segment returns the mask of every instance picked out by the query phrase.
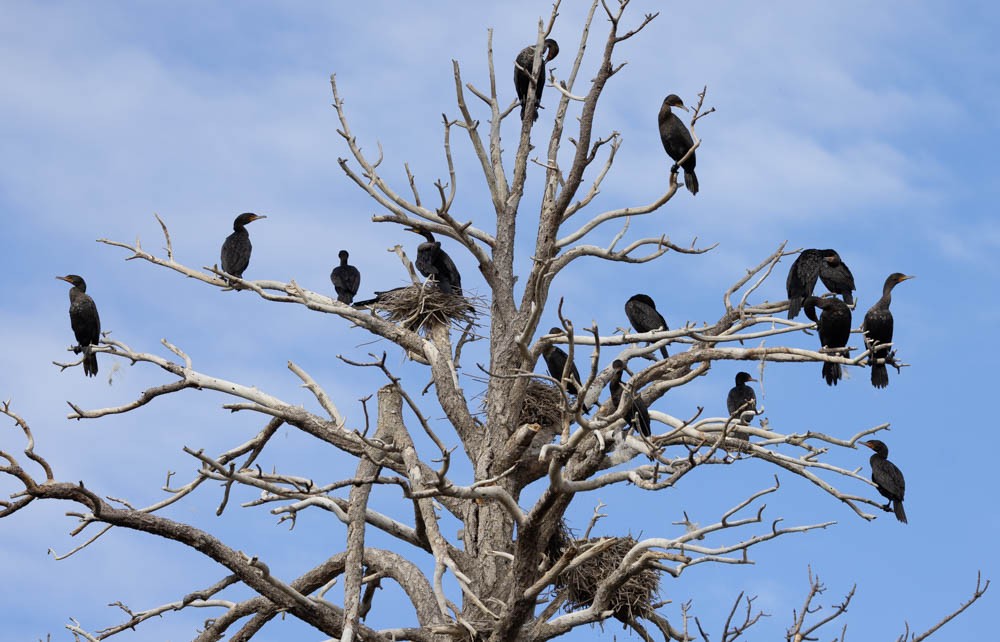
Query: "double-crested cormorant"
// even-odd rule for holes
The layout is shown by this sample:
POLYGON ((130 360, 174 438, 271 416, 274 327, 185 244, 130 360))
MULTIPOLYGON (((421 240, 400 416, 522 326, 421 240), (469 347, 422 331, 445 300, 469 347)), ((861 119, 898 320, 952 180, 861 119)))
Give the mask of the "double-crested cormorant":
MULTIPOLYGON (((830 349, 845 347, 849 341, 851 326, 851 311, 847 304, 836 298, 822 298, 811 296, 804 301, 803 306, 807 317, 816 322, 822 348, 830 349), (822 312, 818 319, 816 315, 815 307, 821 308, 822 312)), ((836 363, 824 362, 822 368, 822 375, 828 385, 832 386, 837 384, 842 377, 842 370, 840 364, 836 363)), ((833 353, 840 356, 849 357, 849 352, 841 351, 833 353)))
POLYGON ((462 295, 461 276, 450 256, 442 249, 440 242, 436 241, 431 231, 417 227, 406 227, 407 230, 421 235, 427 240, 418 246, 415 268, 426 278, 433 277, 441 291, 447 294, 452 294, 462 295))
POLYGON ((745 384, 758 381, 746 372, 739 372, 735 377, 735 385, 729 392, 727 396, 727 407, 730 417, 735 417, 740 421, 744 423, 750 423, 743 420, 744 413, 756 413, 756 395, 754 389, 745 384))
POLYGON ((95 304, 92 298, 86 294, 86 284, 82 276, 72 275, 55 277, 73 285, 69 292, 70 304, 69 313, 72 327, 78 346, 73 349, 77 353, 83 352, 83 368, 86 376, 96 376, 98 371, 97 355, 90 350, 88 346, 99 344, 101 331, 99 315, 95 304))
POLYGON ((640 396, 630 389, 625 391, 621 380, 624 367, 622 360, 615 360, 612 365, 614 372, 609 383, 609 387, 613 406, 615 411, 620 406, 623 391, 627 396, 628 405, 625 416, 626 424, 629 429, 637 430, 645 437, 651 437, 651 423, 647 405, 640 396))
POLYGON ((871 477, 881 495, 890 501, 882 508, 887 512, 892 511, 900 522, 907 523, 907 519, 903 505, 905 490, 905 480, 900 470, 888 460, 888 447, 881 440, 873 440, 857 442, 872 449, 876 452, 870 457, 871 477))
POLYGON ((897 284, 915 277, 896 272, 888 276, 883 287, 882 297, 867 311, 861 328, 865 335, 865 345, 870 350, 869 361, 871 368, 871 384, 877 388, 886 388, 889 382, 885 360, 892 359, 888 347, 879 348, 878 344, 892 343, 894 323, 893 316, 890 310, 891 296, 891 291, 897 284), (876 362, 883 359, 882 363, 876 362))
POLYGON ((345 250, 340 250, 339 254, 340 264, 331 271, 330 278, 337 293, 337 300, 343 303, 351 304, 359 288, 361 275, 357 268, 348 264, 349 253, 345 250))
POLYGON ((830 293, 842 295, 845 303, 849 305, 853 304, 852 291, 856 289, 853 276, 847 265, 841 259, 838 253, 833 249, 820 250, 822 257, 819 270, 819 278, 830 293))
POLYGON ((805 298, 813 294, 817 279, 821 279, 825 286, 834 294, 841 294, 848 305, 853 303, 852 292, 855 288, 853 276, 836 251, 831 249, 804 249, 793 263, 786 279, 786 289, 789 301, 788 319, 792 319, 797 316, 805 298))
MULTIPOLYGON (((669 329, 663 316, 657 311, 653 299, 645 294, 636 294, 629 298, 625 305, 625 313, 633 328, 638 332, 642 333, 657 330, 665 330, 669 329)), ((665 346, 659 349, 663 358, 669 357, 665 346)))
MULTIPOLYGON (((579 395, 582 387, 582 380, 575 363, 569 362, 567 352, 559 347, 549 343, 543 348, 542 355, 547 367, 550 376, 565 385, 566 391, 575 396, 579 395)), ((554 327, 549 330, 549 334, 564 334, 562 329, 554 327)), ((589 412, 589 407, 585 406, 584 413, 589 412)))
POLYGON ((786 280, 786 289, 789 302, 788 319, 794 319, 798 314, 806 297, 811 296, 819 276, 820 265, 824 262, 820 251, 815 249, 804 249, 791 265, 786 280))
MULTIPOLYGON (((528 91, 531 80, 531 74, 535 52, 535 45, 523 48, 515 59, 514 79, 517 96, 521 106, 520 114, 522 121, 525 117, 528 91)), ((538 75, 535 81, 535 89, 536 107, 532 121, 537 121, 538 111, 543 108, 540 102, 545 82, 545 63, 555 58, 559 52, 558 43, 553 39, 545 39, 543 46, 538 75)))
MULTIPOLYGON (((664 99, 658 115, 658 122, 661 141, 666 152, 676 162, 671 169, 672 174, 677 172, 677 161, 684 157, 694 144, 691 134, 678 116, 671 111, 672 105, 688 112, 688 109, 677 95, 671 94, 664 99)), ((695 173, 696 155, 693 151, 681 166, 684 170, 684 177, 685 185, 692 194, 697 194, 699 190, 699 183, 695 173)))
POLYGON ((221 267, 224 272, 238 278, 242 278, 243 273, 248 266, 252 249, 252 245, 245 226, 251 222, 267 217, 248 212, 240 215, 235 219, 233 224, 234 232, 225 239, 221 251, 221 267))

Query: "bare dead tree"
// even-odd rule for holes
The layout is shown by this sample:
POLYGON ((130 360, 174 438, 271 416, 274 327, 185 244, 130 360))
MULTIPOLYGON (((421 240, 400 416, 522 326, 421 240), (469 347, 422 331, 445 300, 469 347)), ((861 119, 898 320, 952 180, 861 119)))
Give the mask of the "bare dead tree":
MULTIPOLYGON (((759 342, 814 327, 778 317, 788 303, 755 302, 755 294, 787 252, 784 244, 736 279, 723 295, 717 322, 642 333, 603 333, 599 327, 578 328, 559 312, 564 332, 537 337, 554 278, 585 256, 622 264, 651 262, 669 252, 698 255, 713 248, 674 244, 666 236, 631 238, 630 219, 651 215, 672 200, 678 189, 676 173, 656 200, 595 213, 590 209, 623 141, 618 133, 595 134, 593 118, 606 85, 625 67, 618 55, 657 15, 627 19, 628 0, 593 2, 569 69, 549 72, 550 95, 559 99, 544 156, 532 159, 532 119, 524 118, 513 154, 503 154, 500 125, 519 105, 506 103, 498 92, 490 33, 486 90, 464 81, 458 61, 453 65, 457 116, 443 118, 443 148, 449 176, 434 183, 435 202, 424 203, 410 167, 402 190, 381 176, 382 152, 370 157, 353 132, 336 77, 331 77, 334 106, 347 156, 338 161, 345 175, 380 206, 375 223, 426 230, 459 244, 476 263, 488 293, 488 321, 481 305, 422 284, 401 247, 394 248, 415 285, 367 306, 353 307, 290 282, 224 277, 217 267, 194 268, 177 261, 167 225, 160 219, 167 255, 157 256, 136 243, 100 240, 139 259, 221 290, 235 284, 262 299, 337 317, 393 344, 423 369, 447 432, 442 431, 388 365, 384 354, 362 361, 344 358, 344 367, 373 368, 384 374, 373 431, 354 423, 307 371, 290 361, 287 368, 316 399, 316 412, 251 385, 200 369, 179 340, 141 348, 145 337, 105 338, 96 351, 162 372, 165 382, 118 406, 90 409, 71 401, 69 419, 88 420, 134 411, 187 388, 212 391, 227 399, 222 408, 260 416, 263 426, 253 438, 215 455, 186 447, 192 463, 191 479, 148 507, 106 497, 82 482, 63 482, 36 447, 33 431, 8 403, 0 411, 16 422, 26 442, 22 456, 4 446, 0 473, 17 488, 0 506, 4 518, 40 500, 65 500, 76 504, 74 535, 90 534, 73 555, 115 527, 173 540, 218 563, 220 580, 165 604, 137 611, 117 601, 125 621, 93 633, 74 622, 65 627, 81 640, 105 640, 171 611, 198 608, 213 612, 195 640, 249 640, 278 615, 289 615, 340 641, 516 640, 541 642, 615 617, 646 641, 710 639, 687 605, 679 622, 669 622, 655 599, 661 576, 677 577, 699 564, 749 564, 753 547, 786 535, 830 527, 833 521, 785 526, 781 517, 765 514, 764 497, 780 491, 780 484, 756 490, 719 516, 700 516, 702 527, 687 518, 646 539, 571 537, 563 524, 567 510, 580 494, 608 487, 637 486, 634 492, 667 490, 697 469, 755 458, 808 482, 864 520, 873 520, 870 480, 828 461, 831 449, 849 449, 887 424, 858 428, 850 437, 741 425, 729 417, 676 417, 654 407, 652 436, 621 435, 628 403, 605 403, 590 417, 582 409, 600 402, 615 358, 634 365, 629 389, 651 407, 661 396, 706 374, 716 361, 860 364, 866 359, 759 342), (326 511, 344 525, 343 549, 296 578, 276 578, 264 559, 246 555, 205 531, 163 516, 162 509, 181 501, 208 480, 223 484, 218 514, 224 514, 233 486, 254 489, 258 496, 244 507, 263 506, 292 525, 303 511, 326 511), (289 427, 357 461, 353 473, 341 479, 320 479, 259 466, 279 426, 289 427), (494 219, 474 218, 454 208, 460 173, 451 156, 454 132, 465 132, 489 191, 494 219), (568 395, 561 381, 532 374, 542 350, 555 342, 591 356, 578 395, 568 395), (523 199, 528 172, 544 181, 530 270, 520 275, 514 270, 516 224, 532 206, 523 199), (404 591, 418 626, 376 629, 365 624, 366 615, 379 599, 378 587, 391 581, 404 591), (489 324, 482 413, 466 387, 478 382, 459 368, 463 347, 474 337, 474 323, 489 324), (377 507, 400 502, 412 506, 412 521, 402 521, 377 507), (398 544, 395 550, 372 547, 367 536, 374 528, 398 544), (602 46, 596 69, 583 70, 584 50, 602 46), (473 474, 464 485, 451 472, 458 457, 473 474), (236 600, 225 596, 233 585, 252 591, 254 598, 236 600), (463 525, 458 538, 443 529, 444 514, 463 525), (592 244, 588 240, 617 225, 610 244, 592 244), (609 25, 603 40, 592 32, 601 13, 609 25), (531 500, 522 491, 541 479, 546 487, 531 500), (565 143, 573 147, 568 167, 558 160, 565 143), (479 99, 484 120, 474 117, 470 98, 479 99), (672 356, 656 359, 660 347, 670 343, 672 356), (339 598, 327 597, 336 582, 344 584, 339 598)), ((823 585, 810 574, 811 589, 787 636, 801 641, 845 612, 854 590, 830 616, 808 624, 823 585)), ((752 599, 739 595, 719 639, 736 640, 760 620, 752 599)), ((539 23, 533 72, 559 13, 557 1, 548 20, 539 23)), ((705 90, 700 95, 689 125, 697 149, 697 126, 707 114, 705 90)), ((977 601, 989 581, 943 623, 977 601)))
MULTIPOLYGON (((832 609, 825 611, 822 605, 816 604, 816 600, 825 592, 826 588, 809 568, 809 590, 801 608, 793 612, 793 621, 786 633, 786 639, 790 642, 801 642, 819 639, 815 632, 840 618, 846 613, 855 593, 856 585, 851 588, 839 604, 834 605, 832 609)), ((980 598, 989 587, 989 579, 984 583, 979 574, 972 596, 952 612, 943 617, 924 632, 920 633, 911 632, 908 623, 904 623, 904 632, 897 638, 897 642, 916 642, 926 639, 952 619, 960 614, 980 598)), ((843 624, 837 637, 832 638, 832 642, 846 642, 847 624, 843 624)))

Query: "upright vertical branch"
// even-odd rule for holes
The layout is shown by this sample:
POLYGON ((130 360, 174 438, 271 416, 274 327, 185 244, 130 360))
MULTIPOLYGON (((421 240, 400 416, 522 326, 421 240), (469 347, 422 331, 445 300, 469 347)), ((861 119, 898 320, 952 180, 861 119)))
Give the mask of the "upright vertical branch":
MULTIPOLYGON (((361 599, 367 506, 372 484, 364 480, 373 480, 378 477, 381 466, 369 457, 362 457, 358 465, 355 476, 359 483, 352 487, 349 496, 347 542, 344 594, 344 630, 340 638, 341 642, 353 642, 360 619, 361 599)), ((395 384, 389 384, 378 391, 378 418, 374 440, 381 442, 387 441, 390 434, 393 413, 399 413, 400 407, 392 402, 399 399, 398 393, 394 393, 395 384)))

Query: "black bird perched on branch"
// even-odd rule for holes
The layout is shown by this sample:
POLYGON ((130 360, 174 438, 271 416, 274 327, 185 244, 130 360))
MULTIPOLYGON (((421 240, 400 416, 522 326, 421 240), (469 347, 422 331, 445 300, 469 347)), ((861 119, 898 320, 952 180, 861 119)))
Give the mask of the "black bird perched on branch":
MULTIPOLYGON (((527 97, 531 80, 531 74, 535 52, 535 45, 524 47, 515 59, 514 79, 516 93, 521 105, 520 116, 523 121, 526 114, 527 97)), ((533 122, 538 119, 538 111, 543 108, 540 102, 545 82, 545 63, 555 58, 559 52, 559 47, 555 39, 545 39, 543 46, 538 74, 535 80, 535 100, 536 107, 533 117, 533 122)))
POLYGON ((221 265, 222 271, 238 278, 242 278, 243 273, 248 266, 252 250, 252 246, 245 226, 252 222, 267 217, 248 212, 237 216, 233 224, 234 231, 224 241, 221 251, 221 265))
POLYGON ((880 344, 892 343, 894 320, 890 308, 892 290, 897 284, 915 277, 896 272, 888 276, 883 287, 882 297, 867 311, 861 328, 865 335, 865 345, 870 350, 869 361, 871 368, 871 384, 877 388, 886 388, 889 382, 886 362, 892 362, 892 356, 888 347, 878 348, 880 344), (877 362, 882 359, 882 363, 877 362))
MULTIPOLYGON (((575 364, 569 361, 568 353, 559 347, 549 343, 542 349, 542 355, 547 367, 550 376, 565 385, 566 391, 575 396, 579 395, 582 389, 582 379, 575 364)), ((563 334, 563 329, 554 327, 549 330, 549 334, 563 334)), ((584 413, 588 413, 590 409, 587 405, 583 407, 584 413)))
MULTIPOLYGON (((626 410, 625 418, 628 429, 637 430, 646 438, 651 437, 651 425, 648 407, 639 394, 631 390, 631 385, 627 393, 628 406, 626 410)), ((624 388, 621 380, 624 367, 622 360, 615 360, 612 365, 614 372, 609 384, 613 408, 616 410, 620 404, 624 388)))
POLYGON ((789 301, 788 319, 792 319, 797 316, 805 298, 813 294, 817 279, 821 279, 830 292, 843 295, 845 302, 849 305, 853 303, 851 291, 855 289, 853 275, 835 250, 804 249, 790 267, 786 282, 786 289, 789 301))
MULTIPOLYGON (((661 141, 666 152, 675 162, 671 169, 671 173, 676 173, 678 169, 678 163, 694 145, 693 139, 687 128, 678 116, 672 112, 671 107, 675 106, 687 111, 688 109, 677 95, 671 94, 664 99, 658 115, 658 122, 661 141)), ((690 155, 680 166, 684 169, 684 180, 686 188, 693 194, 697 194, 699 190, 699 183, 695 173, 696 155, 693 150, 690 155)))
POLYGON ((359 289, 361 276, 359 270, 355 267, 347 264, 349 253, 345 250, 340 250, 339 254, 340 264, 331 271, 330 278, 337 293, 337 300, 343 303, 351 304, 359 289))
POLYGON ((735 385, 730 390, 727 396, 727 407, 730 417, 735 417, 740 421, 744 423, 750 423, 743 420, 744 413, 756 413, 756 395, 754 389, 746 384, 749 382, 758 382, 748 372, 739 372, 735 377, 735 385))
POLYGON ((888 460, 888 447, 882 441, 874 440, 857 442, 875 451, 870 458, 871 478, 876 485, 878 492, 890 501, 881 508, 887 512, 892 511, 900 522, 907 523, 907 519, 903 505, 905 490, 905 480, 900 470, 888 460))
MULTIPOLYGON (((669 329, 664 318, 656 309, 655 303, 652 298, 645 294, 640 293, 629 298, 625 305, 625 313, 633 328, 638 332, 642 333, 661 329, 665 330, 669 329)), ((665 346, 659 349, 663 358, 669 357, 665 346)))
POLYGON ((856 289, 853 275, 836 251, 831 249, 820 250, 822 257, 819 270, 819 278, 831 293, 842 295, 845 303, 849 305, 853 304, 852 291, 856 289))
MULTIPOLYGON (((836 298, 820 298, 811 295, 804 302, 805 315, 816 323, 822 348, 833 349, 846 347, 850 336, 851 324, 851 311, 847 304, 836 298), (821 308, 822 312, 818 319, 816 315, 815 307, 821 308)), ((828 385, 832 386, 837 384, 842 377, 842 370, 840 364, 836 363, 824 362, 822 368, 822 375, 828 385)), ((833 353, 845 357, 850 356, 848 351, 837 351, 833 353)))
POLYGON ((68 282, 73 286, 69 291, 70 305, 69 313, 71 322, 71 326, 78 344, 74 349, 75 353, 83 352, 83 368, 86 376, 95 376, 98 372, 98 366, 96 354, 90 350, 89 346, 95 346, 99 344, 101 332, 99 315, 95 304, 92 298, 86 294, 86 283, 82 277, 72 274, 65 276, 59 276, 55 278, 68 282))
POLYGON ((450 256, 442 249, 440 242, 436 241, 431 231, 418 227, 407 227, 406 230, 422 235, 427 241, 418 246, 415 267, 423 276, 429 278, 433 277, 439 289, 444 293, 462 295, 461 276, 450 256))
POLYGON ((804 249, 791 265, 786 280, 786 290, 789 301, 788 319, 794 319, 798 314, 802 306, 803 301, 812 294, 819 276, 820 266, 823 261, 821 251, 814 249, 804 249))

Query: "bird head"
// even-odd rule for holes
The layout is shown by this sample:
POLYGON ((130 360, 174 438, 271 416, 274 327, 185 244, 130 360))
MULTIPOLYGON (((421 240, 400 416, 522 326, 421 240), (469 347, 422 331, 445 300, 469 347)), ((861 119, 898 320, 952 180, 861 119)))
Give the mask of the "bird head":
POLYGON ((83 278, 79 276, 74 274, 63 276, 58 276, 54 278, 65 281, 76 287, 80 288, 82 291, 86 291, 86 284, 83 278))
POLYGON ((429 242, 434 243, 435 239, 433 235, 429 230, 422 228, 414 226, 408 226, 404 228, 407 231, 413 232, 422 236, 429 242))
POLYGON ((636 294, 630 297, 629 301, 633 301, 642 303, 654 309, 656 308, 655 303, 651 297, 645 294, 639 293, 641 294, 636 294))
POLYGON ((841 258, 837 252, 833 250, 826 250, 822 258, 826 262, 832 266, 838 265, 842 262, 841 258))
POLYGON ((807 317, 814 322, 818 322, 818 318, 815 311, 815 307, 824 308, 823 299, 813 296, 808 296, 803 302, 802 307, 807 317))
POLYGON ((689 110, 684 104, 681 98, 675 94, 669 94, 664 100, 664 105, 671 107, 677 107, 689 112, 689 110))
POLYGON ((871 449, 886 458, 888 454, 888 448, 884 442, 876 439, 857 442, 871 449))
POLYGON ((251 212, 247 212, 239 215, 234 221, 234 228, 242 227, 252 222, 260 219, 267 218, 266 215, 258 215, 251 212))
POLYGON ((551 61, 553 59, 558 55, 559 51, 559 47, 557 43, 554 39, 549 38, 545 40, 544 47, 545 57, 547 61, 551 61))

